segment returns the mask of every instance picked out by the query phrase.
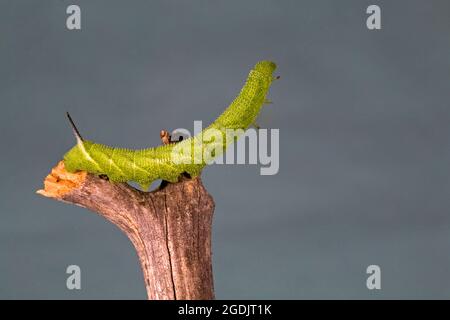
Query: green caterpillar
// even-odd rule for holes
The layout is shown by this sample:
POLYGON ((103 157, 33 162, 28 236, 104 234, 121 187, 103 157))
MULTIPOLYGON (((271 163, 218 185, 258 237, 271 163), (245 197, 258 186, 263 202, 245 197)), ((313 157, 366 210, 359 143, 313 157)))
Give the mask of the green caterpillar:
POLYGON ((267 101, 266 96, 272 81, 276 79, 272 74, 276 68, 275 63, 268 61, 262 61, 257 63, 250 72, 246 82, 240 93, 231 104, 211 125, 195 136, 177 143, 139 150, 133 150, 110 147, 83 139, 72 120, 69 116, 78 143, 64 155, 65 168, 70 172, 80 170, 99 175, 106 175, 113 182, 124 182, 133 181, 138 183, 146 191, 151 183, 159 178, 171 182, 176 182, 181 174, 187 173, 192 177, 199 175, 204 166, 210 162, 221 153, 225 151, 226 147, 235 140, 237 136, 231 137, 228 129, 239 129, 243 132, 250 126, 254 124, 262 106, 267 101), (223 136, 218 137, 217 132, 223 136))

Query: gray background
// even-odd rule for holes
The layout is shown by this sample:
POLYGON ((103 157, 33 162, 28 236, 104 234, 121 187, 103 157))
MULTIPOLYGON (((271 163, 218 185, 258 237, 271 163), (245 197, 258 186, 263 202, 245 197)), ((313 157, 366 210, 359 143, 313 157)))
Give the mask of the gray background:
POLYGON ((215 287, 217 298, 450 298, 449 138, 450 26, 448 1, 99 1, 0 1, 0 142, 2 147, 0 173, 0 298, 63 298, 142 299, 146 297, 138 261, 131 244, 116 227, 84 209, 39 197, 34 193, 49 170, 75 142, 63 113, 70 110, 85 137, 111 145, 137 148, 159 145, 159 129, 192 128, 194 120, 212 121, 237 94, 250 68, 260 59, 276 60, 282 80, 272 86, 270 97, 275 103, 264 109, 259 121, 262 127, 280 128, 280 172, 274 176, 259 176, 259 166, 217 166, 204 170, 203 181, 216 202, 213 237, 215 287), (365 8, 374 2, 382 6, 382 31, 368 31, 365 25, 365 8), (66 7, 73 2, 82 8, 82 31, 68 31, 65 26, 66 7), (367 291, 365 269, 372 263, 382 267, 382 291, 367 291), (65 268, 72 263, 82 268, 82 291, 67 291, 65 268))

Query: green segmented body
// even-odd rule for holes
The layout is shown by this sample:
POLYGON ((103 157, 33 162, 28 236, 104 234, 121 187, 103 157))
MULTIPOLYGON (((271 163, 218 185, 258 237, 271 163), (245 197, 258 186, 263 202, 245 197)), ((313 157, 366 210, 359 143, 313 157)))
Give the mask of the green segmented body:
POLYGON ((235 139, 229 138, 226 129, 238 129, 245 130, 253 124, 266 98, 270 85, 274 79, 273 74, 276 67, 275 63, 268 61, 261 61, 251 70, 245 84, 240 93, 231 104, 210 126, 206 128, 198 135, 177 143, 139 150, 134 150, 115 148, 85 140, 79 139, 77 144, 64 155, 65 168, 70 172, 82 170, 95 174, 105 174, 113 182, 119 182, 136 181, 145 191, 152 182, 158 179, 176 182, 181 174, 186 172, 193 177, 199 175, 204 166, 226 149, 235 139), (223 136, 223 140, 204 139, 219 131, 223 136), (221 150, 205 156, 203 150, 207 148, 221 150), (183 152, 179 150, 189 150, 193 152, 183 152))

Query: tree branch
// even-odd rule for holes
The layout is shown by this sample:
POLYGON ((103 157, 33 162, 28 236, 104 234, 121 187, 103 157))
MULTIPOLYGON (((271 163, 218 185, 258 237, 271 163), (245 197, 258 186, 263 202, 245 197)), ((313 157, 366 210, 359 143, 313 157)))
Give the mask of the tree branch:
MULTIPOLYGON (((36 192, 46 197, 84 207, 101 215, 119 227, 130 239, 136 250, 142 267, 148 299, 214 299, 213 280, 211 257, 211 230, 214 207, 214 201, 204 187, 200 177, 192 179, 181 177, 178 183, 163 182, 157 190, 150 192, 143 192, 125 183, 115 184, 103 178, 84 172, 69 173, 65 169, 62 160, 44 180, 44 189, 36 192)), ((160 135, 170 144, 170 137, 160 135)))

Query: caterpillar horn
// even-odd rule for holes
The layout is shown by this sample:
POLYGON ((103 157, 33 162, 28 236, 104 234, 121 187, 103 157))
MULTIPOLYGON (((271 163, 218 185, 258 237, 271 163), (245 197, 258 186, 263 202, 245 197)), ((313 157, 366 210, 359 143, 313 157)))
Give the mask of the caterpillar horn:
POLYGON ((78 142, 80 142, 80 143, 84 141, 81 135, 74 122, 69 113, 70 112, 66 112, 66 116, 67 116, 70 123, 72 127, 73 131, 74 134, 78 142))

